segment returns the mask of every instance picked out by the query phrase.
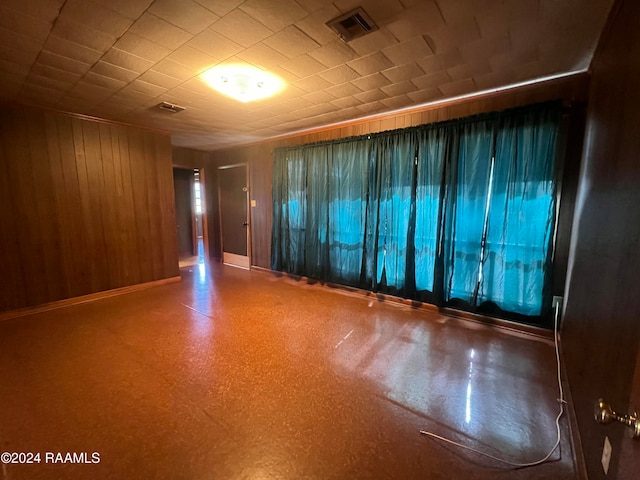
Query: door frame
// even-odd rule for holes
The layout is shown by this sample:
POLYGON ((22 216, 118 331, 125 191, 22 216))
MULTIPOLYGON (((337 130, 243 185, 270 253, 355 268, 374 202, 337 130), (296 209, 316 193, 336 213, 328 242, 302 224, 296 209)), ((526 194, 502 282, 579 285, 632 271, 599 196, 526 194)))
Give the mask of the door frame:
POLYGON ((247 162, 243 162, 218 166, 218 171, 241 167, 245 168, 246 208, 246 219, 247 223, 246 232, 247 260, 245 263, 242 256, 228 253, 227 255, 232 259, 239 260, 238 263, 229 262, 225 261, 224 241, 223 236, 223 215, 222 200, 220 184, 220 176, 218 173, 218 201, 219 219, 220 241, 220 250, 223 264, 246 269, 251 269, 251 232, 250 187, 250 182, 249 167, 247 162))
POLYGON ((194 255, 198 254, 197 248, 198 238, 197 240, 196 217, 195 206, 194 178, 193 171, 199 170, 200 182, 201 206, 202 212, 201 217, 203 237, 203 256, 205 261, 209 261, 209 257, 208 224, 208 213, 207 202, 206 183, 205 168, 198 166, 191 166, 172 163, 172 167, 177 169, 188 170, 192 173, 190 180, 190 199, 192 223, 192 242, 194 246, 194 255))

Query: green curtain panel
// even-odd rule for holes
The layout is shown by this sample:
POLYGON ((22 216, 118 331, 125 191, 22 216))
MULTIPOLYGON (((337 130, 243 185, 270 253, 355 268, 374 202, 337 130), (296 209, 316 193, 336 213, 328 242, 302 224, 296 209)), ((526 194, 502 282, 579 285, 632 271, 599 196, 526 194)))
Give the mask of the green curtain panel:
POLYGON ((530 318, 533 323, 550 307, 549 291, 556 206, 556 146, 562 111, 560 104, 554 102, 462 119, 358 137, 277 149, 273 153, 273 221, 271 266, 274 270, 474 311, 500 311, 530 318))

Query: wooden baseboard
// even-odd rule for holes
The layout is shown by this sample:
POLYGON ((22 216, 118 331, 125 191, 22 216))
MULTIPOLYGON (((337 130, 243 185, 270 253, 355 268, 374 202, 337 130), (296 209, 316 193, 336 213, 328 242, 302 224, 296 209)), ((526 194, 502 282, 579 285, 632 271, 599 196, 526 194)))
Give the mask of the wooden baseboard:
POLYGON ((175 276, 164 279, 103 291, 76 297, 51 302, 31 307, 27 307, 4 312, 0 312, 0 321, 31 315, 69 306, 90 302, 114 296, 121 295, 158 286, 182 281, 180 276, 175 276))

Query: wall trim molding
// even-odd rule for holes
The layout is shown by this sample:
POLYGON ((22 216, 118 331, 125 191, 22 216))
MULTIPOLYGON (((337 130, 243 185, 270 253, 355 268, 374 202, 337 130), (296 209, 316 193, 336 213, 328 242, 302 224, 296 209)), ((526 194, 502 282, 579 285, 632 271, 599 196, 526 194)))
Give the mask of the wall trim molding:
POLYGON ((51 302, 35 306, 0 312, 0 321, 7 320, 37 314, 70 306, 91 302, 102 299, 126 294, 167 284, 181 282, 181 276, 175 276, 168 278, 117 288, 94 293, 51 302))

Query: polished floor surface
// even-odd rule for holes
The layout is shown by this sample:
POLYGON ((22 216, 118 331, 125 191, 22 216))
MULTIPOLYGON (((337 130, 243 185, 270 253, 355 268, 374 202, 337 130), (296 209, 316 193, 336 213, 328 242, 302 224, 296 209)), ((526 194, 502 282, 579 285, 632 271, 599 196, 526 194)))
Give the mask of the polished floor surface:
POLYGON ((566 417, 562 421, 562 442, 547 464, 518 470, 419 434, 424 429, 514 462, 532 462, 544 456, 556 441, 554 418, 558 409, 554 349, 551 341, 484 325, 257 272, 225 266, 200 264, 182 269, 183 282, 0 322, 0 451, 41 453, 40 464, 1 464, 0 479, 422 479, 572 479, 576 476, 566 417))

